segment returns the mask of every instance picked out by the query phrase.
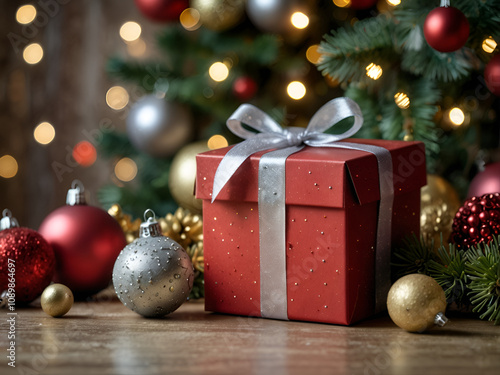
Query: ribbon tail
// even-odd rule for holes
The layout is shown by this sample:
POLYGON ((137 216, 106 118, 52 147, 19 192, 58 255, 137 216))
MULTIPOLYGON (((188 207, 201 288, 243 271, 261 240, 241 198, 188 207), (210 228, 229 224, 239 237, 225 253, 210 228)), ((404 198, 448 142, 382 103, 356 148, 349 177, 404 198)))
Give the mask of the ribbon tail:
POLYGON ((283 141, 281 139, 277 140, 275 136, 260 134, 254 137, 236 145, 226 154, 217 169, 214 178, 214 182, 211 202, 213 203, 218 195, 233 175, 248 157, 257 152, 279 147, 283 141))

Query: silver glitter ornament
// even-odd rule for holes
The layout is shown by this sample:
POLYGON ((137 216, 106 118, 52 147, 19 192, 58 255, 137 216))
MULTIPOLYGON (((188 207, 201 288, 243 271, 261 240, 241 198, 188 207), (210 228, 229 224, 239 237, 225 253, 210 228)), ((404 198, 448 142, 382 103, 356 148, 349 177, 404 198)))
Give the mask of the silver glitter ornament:
POLYGON ((131 142, 137 149, 156 157, 165 157, 173 154, 189 140, 192 135, 193 129, 193 121, 190 113, 185 107, 178 103, 160 98, 154 95, 147 95, 138 100, 132 107, 127 118, 127 133, 131 142))
POLYGON ((298 10, 298 0, 247 0, 246 9, 247 14, 253 24, 262 31, 274 33, 285 33, 294 28, 291 23, 290 18, 294 11, 298 10))
POLYGON ((193 286, 194 272, 191 260, 185 251, 179 244, 168 237, 162 236, 160 226, 156 219, 152 210, 146 210, 144 216, 145 220, 140 229, 140 237, 125 247, 121 252, 116 260, 113 271, 113 283, 116 294, 122 303, 133 311, 146 317, 161 317, 175 311, 188 297, 193 286))

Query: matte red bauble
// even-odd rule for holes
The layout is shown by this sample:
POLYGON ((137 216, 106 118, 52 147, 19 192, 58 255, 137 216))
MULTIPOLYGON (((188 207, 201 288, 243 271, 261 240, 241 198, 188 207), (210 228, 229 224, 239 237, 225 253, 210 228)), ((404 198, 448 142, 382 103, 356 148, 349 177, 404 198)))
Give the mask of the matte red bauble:
POLYGON ((154 21, 159 22, 165 22, 178 21, 180 15, 185 9, 189 7, 189 0, 135 0, 136 5, 143 15, 154 21))
POLYGON ((257 84, 252 78, 245 76, 236 79, 233 84, 233 91, 235 95, 238 99, 242 101, 246 101, 254 97, 258 89, 257 84))
POLYGON ((452 52, 457 50, 464 46, 469 36, 469 22, 463 13, 455 7, 439 7, 432 10, 427 16, 423 28, 425 39, 431 47, 440 52, 452 52))
POLYGON ((489 90, 495 95, 500 96, 500 55, 495 55, 489 62, 486 66, 484 72, 484 76, 486 84, 489 90))
POLYGON ((500 234, 500 193, 477 196, 468 199, 455 215, 452 228, 453 231, 450 239, 452 243, 456 244, 459 249, 466 249, 481 242, 489 243, 492 239, 500 234))
POLYGON ((34 230, 26 228, 14 227, 0 231, 0 292, 7 290, 10 298, 9 287, 13 287, 15 294, 12 299, 17 304, 29 303, 39 296, 49 284, 53 276, 55 265, 55 257, 52 248, 42 236, 34 230))
POLYGON ((68 191, 67 205, 57 209, 46 217, 38 230, 53 247, 57 263, 54 281, 64 284, 72 290, 75 295, 84 296, 92 294, 108 286, 111 279, 114 263, 119 253, 126 244, 125 236, 118 223, 105 211, 99 208, 85 205, 82 185, 76 186, 74 181, 73 188, 68 191))
POLYGON ((351 0, 349 7, 353 9, 367 9, 373 7, 377 2, 377 0, 351 0))
POLYGON ((467 197, 478 196, 490 193, 500 193, 500 162, 499 162, 486 165, 484 171, 478 173, 472 180, 469 187, 468 193, 467 197))

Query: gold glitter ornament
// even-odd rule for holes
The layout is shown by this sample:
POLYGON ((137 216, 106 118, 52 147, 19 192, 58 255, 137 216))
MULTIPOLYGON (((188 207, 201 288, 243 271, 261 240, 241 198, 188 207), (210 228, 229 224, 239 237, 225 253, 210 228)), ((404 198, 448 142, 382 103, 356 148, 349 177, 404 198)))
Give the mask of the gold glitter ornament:
POLYGON ((394 323, 401 328, 410 332, 422 332, 436 325, 440 326, 444 326, 448 320, 444 314, 447 305, 444 291, 438 283, 431 277, 420 274, 411 274, 403 277, 396 281, 392 286, 388 294, 387 301, 387 306, 389 314, 394 323))
POLYGON ((203 224, 201 215, 196 214, 192 214, 189 210, 179 207, 174 214, 168 213, 166 217, 159 220, 163 235, 170 237, 185 248, 196 242, 203 241, 203 224))
POLYGON ((65 285, 56 283, 48 286, 43 292, 41 296, 41 306, 44 312, 53 317, 60 317, 66 314, 71 308, 73 304, 74 300, 73 294, 71 290, 65 285))
POLYGON ((420 216, 421 230, 421 234, 424 238, 425 242, 430 244, 433 239, 435 250, 441 245, 441 235, 442 233, 443 242, 447 243, 451 233, 453 220, 455 215, 461 204, 458 194, 451 184, 441 177, 436 175, 428 175, 427 176, 427 185, 421 189, 421 212, 420 216))
POLYGON ((203 273, 204 271, 204 254, 203 241, 200 241, 196 243, 187 248, 186 251, 191 259, 193 265, 196 270, 203 273))
POLYGON ((193 213, 202 213, 202 201, 194 197, 194 190, 196 175, 196 155, 209 150, 206 140, 185 145, 175 156, 171 165, 168 179, 169 189, 172 196, 179 206, 189 209, 193 213))
POLYGON ((126 238, 127 243, 131 243, 134 240, 139 236, 139 231, 141 220, 138 218, 132 221, 131 215, 125 214, 119 204, 113 204, 109 210, 108 209, 108 214, 114 218, 118 222, 124 233, 126 238))
POLYGON ((190 7, 199 11, 203 26, 214 31, 222 31, 230 28, 236 25, 241 19, 244 13, 245 4, 245 0, 190 0, 190 7))

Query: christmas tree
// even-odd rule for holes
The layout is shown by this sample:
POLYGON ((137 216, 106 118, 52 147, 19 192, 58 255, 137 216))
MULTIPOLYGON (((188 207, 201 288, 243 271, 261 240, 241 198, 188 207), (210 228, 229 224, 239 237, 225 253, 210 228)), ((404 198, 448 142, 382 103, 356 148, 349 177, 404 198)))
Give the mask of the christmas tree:
MULTIPOLYGON (((433 247, 429 238, 448 240, 454 215, 467 191, 472 178, 489 162, 498 161, 500 133, 498 114, 500 87, 500 60, 495 54, 500 36, 500 2, 495 0, 474 1, 398 0, 271 1, 265 6, 260 1, 192 1, 174 13, 168 1, 156 3, 169 11, 163 17, 140 1, 136 2, 144 14, 166 23, 165 28, 158 36, 158 45, 163 54, 158 60, 147 62, 119 57, 110 58, 108 66, 109 73, 118 80, 137 84, 150 94, 134 103, 127 117, 128 134, 110 133, 104 135, 102 149, 108 157, 128 158, 137 166, 138 174, 132 182, 119 182, 103 188, 100 193, 101 204, 108 206, 118 202, 126 213, 139 217, 146 206, 161 214, 172 213, 180 206, 199 214, 200 205, 193 197, 195 153, 239 142, 225 127, 225 121, 240 104, 250 101, 284 126, 305 126, 318 108, 332 98, 344 95, 356 101, 363 112, 364 125, 355 137, 424 142, 426 149, 429 188, 423 192, 422 232, 426 236, 424 244, 408 244, 404 258, 421 262, 402 269, 401 273, 420 272, 431 274, 451 293, 460 294, 457 300, 466 302, 464 281, 443 271, 442 264, 463 265, 455 250, 441 252, 440 259, 428 250, 433 247)), ((177 228, 193 219, 189 212, 181 211, 166 217, 165 230, 190 237, 177 228)), ((197 257, 200 249, 194 240, 186 244, 197 257)))

